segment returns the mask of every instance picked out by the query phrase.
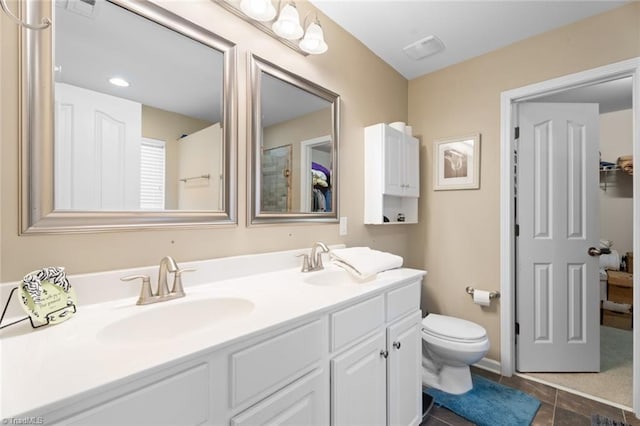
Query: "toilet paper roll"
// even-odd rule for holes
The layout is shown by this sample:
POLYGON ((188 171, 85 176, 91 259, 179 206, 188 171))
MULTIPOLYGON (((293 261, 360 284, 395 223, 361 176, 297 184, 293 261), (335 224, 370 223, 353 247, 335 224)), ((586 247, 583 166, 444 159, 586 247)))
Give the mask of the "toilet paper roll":
POLYGON ((473 295, 473 297, 474 303, 483 306, 489 306, 490 304, 490 292, 488 291, 481 290, 475 289, 473 295))

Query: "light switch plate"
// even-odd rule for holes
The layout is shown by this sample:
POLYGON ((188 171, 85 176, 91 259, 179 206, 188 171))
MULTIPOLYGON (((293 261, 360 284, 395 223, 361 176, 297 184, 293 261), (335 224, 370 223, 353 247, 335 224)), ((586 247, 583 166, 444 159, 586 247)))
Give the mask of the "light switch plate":
POLYGON ((342 236, 346 236, 347 234, 347 217, 340 217, 339 226, 339 235, 342 236))

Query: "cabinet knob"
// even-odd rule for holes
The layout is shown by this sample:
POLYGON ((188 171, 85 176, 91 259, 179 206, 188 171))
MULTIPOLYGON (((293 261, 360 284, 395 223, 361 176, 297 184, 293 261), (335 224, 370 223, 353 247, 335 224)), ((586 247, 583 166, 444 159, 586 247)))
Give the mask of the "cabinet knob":
POLYGON ((384 357, 385 358, 389 357, 388 356, 388 351, 383 349, 383 350, 380 351, 380 356, 384 357))
POLYGON ((398 350, 401 348, 401 342, 397 341, 395 342, 393 342, 393 347, 398 350))

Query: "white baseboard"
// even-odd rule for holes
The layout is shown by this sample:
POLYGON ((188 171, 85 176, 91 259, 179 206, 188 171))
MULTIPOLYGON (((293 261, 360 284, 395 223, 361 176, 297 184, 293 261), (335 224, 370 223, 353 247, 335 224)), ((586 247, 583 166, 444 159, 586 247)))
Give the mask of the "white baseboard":
POLYGON ((495 360, 491 359, 485 357, 473 365, 476 367, 501 375, 501 366, 500 362, 495 360))

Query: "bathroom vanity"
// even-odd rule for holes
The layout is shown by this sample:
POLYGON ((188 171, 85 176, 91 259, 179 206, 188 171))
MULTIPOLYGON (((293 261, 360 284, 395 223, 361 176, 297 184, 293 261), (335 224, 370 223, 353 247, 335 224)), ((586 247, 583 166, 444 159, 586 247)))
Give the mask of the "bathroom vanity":
POLYGON ((154 273, 154 267, 70 277, 80 303, 76 316, 61 324, 32 330, 28 323, 2 330, 2 419, 32 417, 49 424, 217 424, 240 425, 270 424, 339 425, 418 425, 421 419, 420 352, 420 289, 424 271, 403 268, 380 273, 375 279, 360 284, 345 271, 329 264, 323 271, 304 273, 299 271, 299 250, 179 264, 182 268, 195 267, 198 271, 184 278, 186 298, 144 306, 135 306, 136 287, 113 281, 130 273, 154 273), (96 296, 97 286, 117 289, 116 294, 96 296), (95 303, 83 306, 83 297, 95 303), (125 288, 128 297, 120 297, 125 288))

